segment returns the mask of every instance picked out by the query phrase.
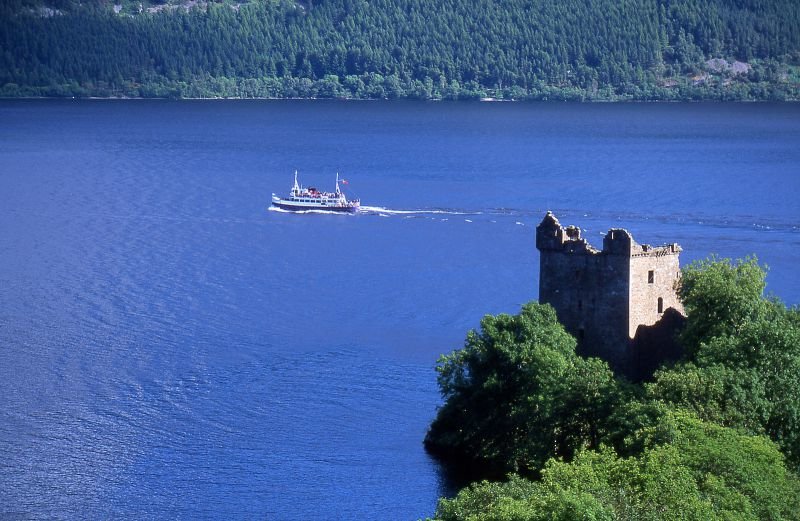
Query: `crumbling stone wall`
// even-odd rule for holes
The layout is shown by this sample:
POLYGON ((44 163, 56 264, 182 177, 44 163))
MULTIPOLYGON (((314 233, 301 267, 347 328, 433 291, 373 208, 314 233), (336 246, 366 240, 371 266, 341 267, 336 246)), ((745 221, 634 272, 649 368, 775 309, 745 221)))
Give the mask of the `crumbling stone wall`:
POLYGON ((679 261, 680 247, 676 244, 656 248, 636 243, 630 233, 623 229, 611 229, 604 238, 602 251, 594 248, 581 236, 579 227, 563 227, 552 213, 548 212, 537 228, 536 244, 540 254, 539 301, 553 305, 564 327, 578 340, 580 351, 584 354, 604 358, 616 368, 633 375, 639 374, 642 365, 638 359, 646 360, 647 367, 653 364, 651 353, 643 353, 643 347, 637 344, 637 336, 659 339, 658 353, 672 353, 673 332, 680 322, 673 319, 675 314, 681 317, 683 310, 674 289, 679 276, 679 261), (662 324, 665 313, 670 319, 667 325, 662 324))

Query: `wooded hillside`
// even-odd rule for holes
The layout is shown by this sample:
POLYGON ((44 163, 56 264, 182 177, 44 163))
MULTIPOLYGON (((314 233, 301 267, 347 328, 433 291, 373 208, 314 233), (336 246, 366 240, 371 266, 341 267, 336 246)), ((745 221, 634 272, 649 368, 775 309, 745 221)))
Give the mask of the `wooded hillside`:
POLYGON ((171 0, 167 2, 47 0, 6 0, 0 8, 0 95, 6 96, 289 97, 422 98, 611 99, 800 99, 800 4, 794 0, 476 0, 310 0, 298 3, 286 0, 256 0, 244 3, 171 0))

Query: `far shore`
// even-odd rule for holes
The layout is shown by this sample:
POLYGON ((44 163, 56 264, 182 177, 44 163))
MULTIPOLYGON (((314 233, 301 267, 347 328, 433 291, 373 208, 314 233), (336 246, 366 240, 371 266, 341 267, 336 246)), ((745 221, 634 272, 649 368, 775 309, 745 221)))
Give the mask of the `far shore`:
POLYGON ((667 103, 671 104, 682 103, 798 103, 800 99, 772 100, 752 99, 730 100, 704 99, 646 100, 636 99, 597 99, 575 100, 545 99, 507 99, 487 97, 476 99, 459 100, 447 99, 379 98, 343 98, 293 97, 186 97, 174 98, 168 97, 88 96, 30 96, 8 97, 0 96, 0 101, 25 100, 58 100, 125 101, 132 100, 153 101, 157 100, 170 101, 309 101, 332 102, 393 102, 458 103, 582 103, 589 104, 600 103, 604 104, 611 103, 627 104, 632 103, 667 103))

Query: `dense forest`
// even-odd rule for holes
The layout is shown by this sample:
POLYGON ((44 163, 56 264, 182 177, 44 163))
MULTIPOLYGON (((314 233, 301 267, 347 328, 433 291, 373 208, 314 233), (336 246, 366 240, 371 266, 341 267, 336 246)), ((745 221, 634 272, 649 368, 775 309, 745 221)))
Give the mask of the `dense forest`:
POLYGON ((550 100, 800 99, 800 3, 795 0, 627 0, 370 0, 5 0, 0 7, 0 96, 254 97, 468 99, 488 98, 550 100))
POLYGON ((753 259, 734 261, 712 258, 684 267, 678 291, 688 316, 679 338, 686 354, 681 361, 662 367, 646 382, 631 383, 614 374, 603 360, 576 355, 576 341, 560 325, 552 306, 528 303, 518 315, 485 316, 480 329, 469 333, 464 347, 440 358, 438 382, 445 400, 428 432, 425 445, 436 455, 469 468, 478 480, 451 499, 441 499, 435 518, 442 520, 678 520, 800 520, 800 321, 800 311, 764 295, 766 270, 753 259))

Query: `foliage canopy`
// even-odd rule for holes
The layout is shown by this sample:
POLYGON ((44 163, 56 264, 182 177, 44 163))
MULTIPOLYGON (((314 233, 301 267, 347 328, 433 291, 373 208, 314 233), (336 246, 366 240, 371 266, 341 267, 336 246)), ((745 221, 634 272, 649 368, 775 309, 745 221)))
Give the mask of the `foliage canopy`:
POLYGON ((472 463, 501 474, 509 471, 528 472, 537 470, 551 457, 569 458, 581 448, 596 448, 607 430, 610 414, 624 398, 625 393, 606 363, 596 359, 585 359, 575 353, 576 341, 560 326, 552 306, 529 302, 518 315, 485 316, 481 323, 481 331, 470 331, 463 348, 440 358, 437 369, 439 385, 445 401, 426 438, 427 448, 448 458, 471 459, 472 463))
POLYGON ((550 460, 537 483, 514 475, 505 483, 481 482, 462 490, 455 499, 441 499, 435 518, 444 521, 524 520, 541 521, 585 519, 598 521, 626 519, 637 520, 780 520, 800 519, 800 480, 784 467, 782 455, 766 438, 750 436, 707 422, 685 413, 667 413, 658 424, 633 434, 645 440, 646 448, 636 457, 620 458, 610 448, 581 452, 572 463, 550 460))
POLYGON ((505 99, 800 99, 800 4, 793 0, 762 1, 688 0, 533 0, 315 0, 223 0, 192 2, 185 0, 6 0, 0 4, 0 95, 190 97, 278 97, 475 99, 487 96, 505 99))
POLYGON ((778 301, 764 296, 766 269, 759 266, 755 257, 734 262, 727 259, 710 258, 684 268, 680 292, 688 314, 686 329, 682 336, 688 360, 671 369, 664 369, 657 373, 654 382, 646 386, 650 399, 663 401, 671 406, 689 410, 708 420, 743 429, 751 433, 765 433, 777 442, 795 470, 800 468, 800 314, 796 308, 788 309, 778 301))

